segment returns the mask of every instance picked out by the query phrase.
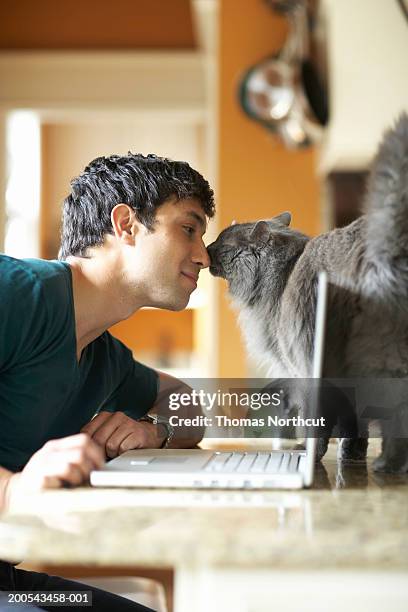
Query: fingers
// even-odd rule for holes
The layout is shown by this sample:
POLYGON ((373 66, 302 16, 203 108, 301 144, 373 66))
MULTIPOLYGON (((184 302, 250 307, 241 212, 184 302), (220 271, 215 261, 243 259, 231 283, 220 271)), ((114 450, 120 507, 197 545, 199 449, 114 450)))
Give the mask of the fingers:
POLYGON ((143 432, 137 431, 139 432, 132 432, 120 442, 117 448, 117 456, 129 450, 132 450, 138 448, 145 448, 143 432))
POLYGON ((92 431, 92 439, 105 450, 107 458, 115 458, 126 450, 130 450, 136 448, 156 448, 160 447, 163 440, 159 437, 157 426, 151 423, 137 421, 129 417, 122 412, 111 413, 103 412, 92 420, 86 427, 87 432, 92 431), (92 425, 92 430, 89 426, 92 425))
POLYGON ((92 470, 102 467, 104 460, 104 455, 101 449, 88 435, 82 433, 77 435, 50 441, 34 454, 21 473, 20 483, 26 488, 32 489, 45 488, 54 488, 66 483, 73 485, 78 485, 87 481, 92 470))
POLYGON ((157 425, 147 422, 135 422, 130 431, 126 427, 118 428, 106 444, 110 453, 112 453, 112 457, 119 455, 128 450, 139 448, 160 448, 163 442, 163 438, 159 433, 157 425))
POLYGON ((116 435, 111 437, 106 441, 105 448, 105 452, 107 457, 111 459, 116 457, 121 453, 120 448, 123 440, 132 435, 132 432, 128 430, 122 431, 124 430, 119 430, 115 432, 116 435))
MULTIPOLYGON (((98 429, 116 413, 112 413, 107 411, 102 411, 96 416, 88 423, 81 429, 81 432, 86 433, 92 437, 98 429)), ((124 413, 119 413, 122 414, 124 413)))
POLYGON ((121 412, 111 413, 103 412, 93 419, 86 427, 87 432, 92 431, 92 439, 104 449, 107 457, 113 458, 120 454, 119 448, 123 440, 133 433, 137 433, 143 426, 133 419, 121 412), (87 426, 92 425, 92 428, 87 426))
POLYGON ((110 459, 128 450, 139 448, 158 448, 161 444, 157 426, 148 422, 138 422, 121 412, 113 413, 103 412, 85 426, 80 434, 47 442, 41 449, 34 454, 16 480, 22 492, 35 489, 60 487, 65 483, 72 485, 79 485, 87 481, 92 470, 102 467, 105 459, 104 450, 110 459))
POLYGON ((117 428, 105 442, 105 449, 106 455, 110 458, 114 458, 126 450, 129 450, 133 448, 138 448, 141 446, 144 435, 144 423, 132 422, 134 423, 125 423, 117 428), (134 446, 127 445, 126 448, 122 446, 125 440, 131 437, 134 446))
POLYGON ((83 428, 82 431, 89 434, 96 443, 103 447, 105 447, 107 441, 118 427, 124 424, 136 423, 133 419, 131 419, 121 412, 112 413, 106 412, 102 412, 83 428))
POLYGON ((143 447, 144 433, 144 425, 136 423, 134 427, 119 427, 107 441, 105 447, 107 456, 110 458, 114 458, 127 450, 143 447))
POLYGON ((54 486, 60 486, 64 484, 79 485, 88 480, 89 474, 91 470, 86 470, 85 464, 76 464, 74 458, 71 459, 67 458, 67 460, 63 460, 60 464, 55 464, 54 469, 55 473, 47 475, 44 480, 44 486, 47 488, 54 488, 54 486), (58 480, 58 485, 53 484, 58 480))
POLYGON ((102 466, 104 462, 104 456, 101 450, 95 442, 86 433, 82 433, 60 439, 52 440, 46 443, 41 451, 46 450, 50 452, 58 452, 71 451, 73 457, 78 463, 87 462, 92 466, 91 469, 98 468, 102 466))

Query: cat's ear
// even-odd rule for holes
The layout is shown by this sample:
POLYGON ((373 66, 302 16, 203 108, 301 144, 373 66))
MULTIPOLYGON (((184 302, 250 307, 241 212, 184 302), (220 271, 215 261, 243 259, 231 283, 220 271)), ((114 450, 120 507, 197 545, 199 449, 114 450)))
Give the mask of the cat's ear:
POLYGON ((256 223, 251 233, 250 237, 252 242, 259 243, 266 243, 268 240, 270 232, 269 227, 267 221, 260 220, 256 223))
POLYGON ((271 221, 277 222, 285 226, 289 226, 289 225, 291 221, 291 213, 289 212, 284 212, 272 218, 271 221))

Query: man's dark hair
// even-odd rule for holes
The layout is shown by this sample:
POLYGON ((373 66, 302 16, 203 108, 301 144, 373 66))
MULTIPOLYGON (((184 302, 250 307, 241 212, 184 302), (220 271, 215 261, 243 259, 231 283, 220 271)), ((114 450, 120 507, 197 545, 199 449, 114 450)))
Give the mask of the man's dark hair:
POLYGON ((82 174, 71 181, 72 193, 64 200, 61 238, 60 259, 64 259, 70 255, 85 256, 87 248, 103 244, 105 235, 113 233, 110 215, 114 206, 120 203, 126 203, 133 209, 138 220, 146 226, 149 230, 153 231, 157 207, 172 198, 176 200, 194 198, 200 203, 207 217, 212 217, 215 211, 213 193, 208 183, 199 172, 190 167, 188 163, 159 157, 154 155, 129 154, 125 156, 113 155, 107 158, 103 157, 96 158, 87 166, 82 174))

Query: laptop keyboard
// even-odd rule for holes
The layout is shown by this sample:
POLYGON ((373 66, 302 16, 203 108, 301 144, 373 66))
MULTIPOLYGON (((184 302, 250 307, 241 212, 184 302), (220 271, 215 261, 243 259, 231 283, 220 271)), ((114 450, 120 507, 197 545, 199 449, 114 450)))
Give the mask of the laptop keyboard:
POLYGON ((293 473, 297 472, 301 455, 298 452, 294 453, 290 451, 275 451, 273 452, 253 452, 249 453, 243 452, 218 452, 213 454, 203 469, 206 472, 220 473, 224 472, 245 473, 293 473))

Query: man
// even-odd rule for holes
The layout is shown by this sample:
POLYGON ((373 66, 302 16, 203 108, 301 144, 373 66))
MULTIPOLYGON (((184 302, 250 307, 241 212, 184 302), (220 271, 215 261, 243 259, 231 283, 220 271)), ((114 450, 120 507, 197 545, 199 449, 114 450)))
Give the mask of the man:
POLYGON ((207 219, 214 215, 213 193, 205 179, 187 164, 157 157, 128 154, 95 159, 72 184, 72 191, 64 203, 60 261, 18 260, 0 255, 0 412, 2 424, 0 438, 0 487, 3 500, 16 493, 47 487, 78 485, 88 480, 90 471, 101 466, 106 456, 111 458, 131 448, 194 445, 201 439, 197 432, 188 436, 170 430, 164 419, 144 417, 148 413, 166 415, 168 394, 182 388, 182 383, 134 361, 129 350, 105 330, 145 305, 178 311, 186 307, 201 270, 210 264, 203 240, 207 219))

